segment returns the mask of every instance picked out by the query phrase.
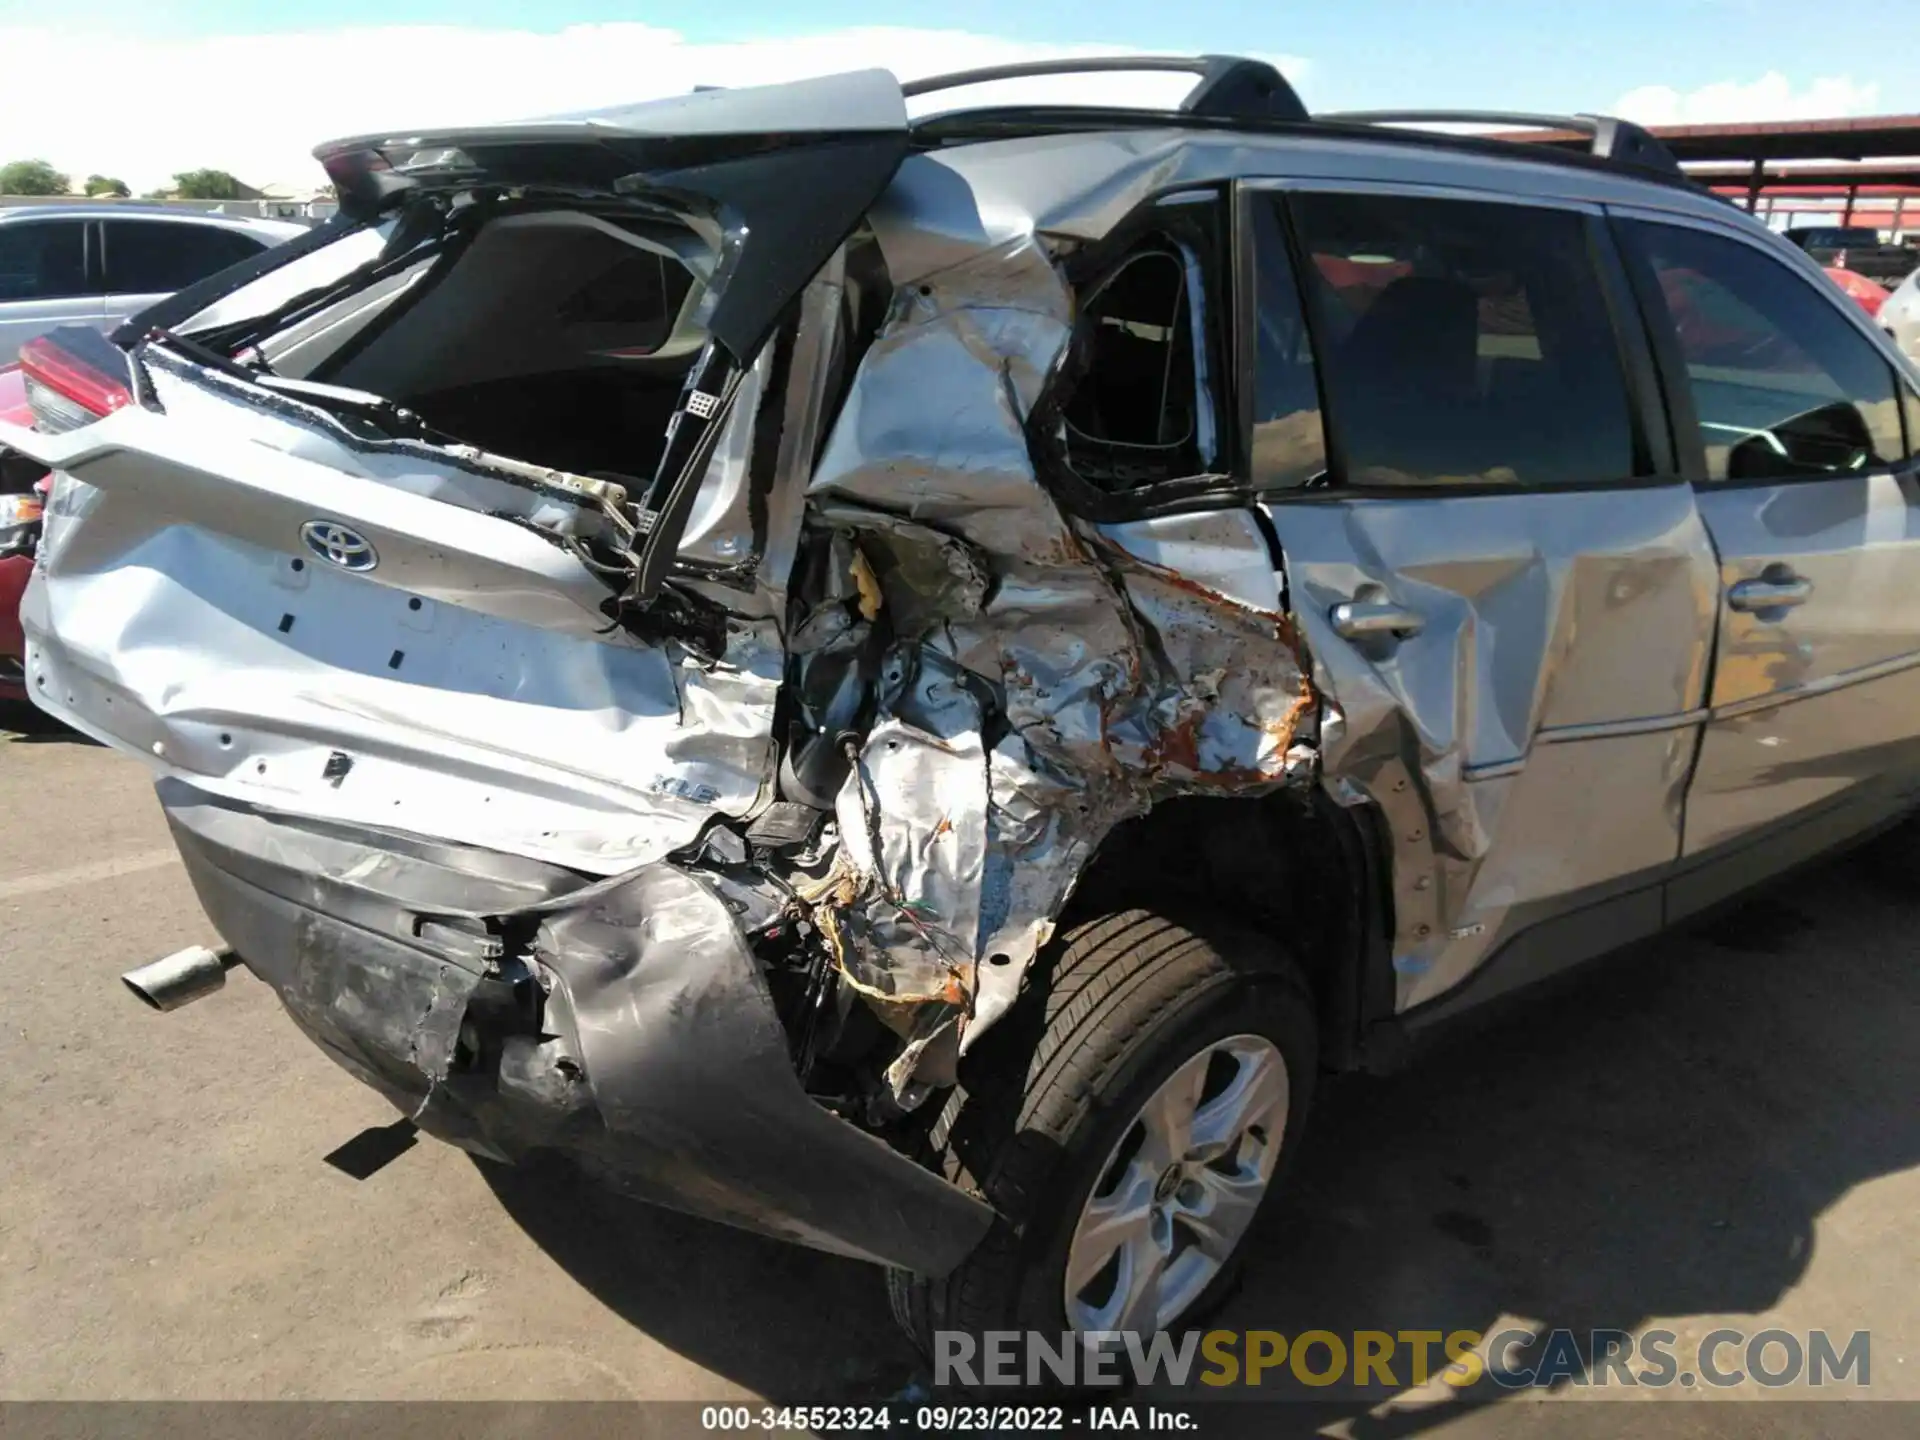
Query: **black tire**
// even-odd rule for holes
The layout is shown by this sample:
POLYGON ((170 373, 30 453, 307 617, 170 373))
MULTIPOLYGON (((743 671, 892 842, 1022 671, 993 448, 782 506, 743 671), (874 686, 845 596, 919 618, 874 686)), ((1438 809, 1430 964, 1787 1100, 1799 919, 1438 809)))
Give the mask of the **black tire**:
MULTIPOLYGON (((1269 1212, 1306 1120, 1317 1071, 1316 1014, 1306 982, 1269 942, 1211 925, 1205 934, 1149 910, 1130 910, 1091 920, 1062 936, 1051 965, 1037 964, 1026 995, 962 1062, 960 1081, 932 1128, 933 1152, 949 1177, 986 1195, 1002 1216, 979 1247, 953 1273, 936 1281, 891 1270, 887 1282, 895 1316, 923 1353, 931 1356, 937 1331, 1033 1330, 1054 1338, 1068 1328, 1062 1290, 1067 1248, 1078 1216, 1103 1167, 1143 1104, 1176 1067, 1220 1038, 1243 1033, 1262 1034, 1278 1047, 1289 1075, 1289 1108, 1275 1174, 1248 1234, 1269 1212)), ((1236 1279, 1237 1255, 1180 1319, 1189 1324, 1219 1303, 1236 1279)))
POLYGON ((1920 895, 1920 816, 1908 816, 1858 849, 1853 858, 1858 869, 1874 887, 1893 899, 1904 900, 1920 895))

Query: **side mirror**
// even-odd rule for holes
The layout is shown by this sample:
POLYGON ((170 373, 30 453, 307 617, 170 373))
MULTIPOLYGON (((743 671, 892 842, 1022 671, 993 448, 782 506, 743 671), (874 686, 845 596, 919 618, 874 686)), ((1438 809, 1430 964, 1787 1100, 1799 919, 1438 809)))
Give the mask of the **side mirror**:
POLYGON ((1844 399, 1795 415, 1734 445, 1728 455, 1728 477, 1737 480, 1798 477, 1808 475, 1845 473, 1865 467, 1873 458, 1872 438, 1857 407, 1844 399))

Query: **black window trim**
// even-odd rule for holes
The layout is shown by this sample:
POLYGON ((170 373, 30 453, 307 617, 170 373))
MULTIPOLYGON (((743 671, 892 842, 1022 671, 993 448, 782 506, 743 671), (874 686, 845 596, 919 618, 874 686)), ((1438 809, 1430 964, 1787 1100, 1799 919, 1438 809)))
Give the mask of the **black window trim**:
POLYGON ((103 300, 107 294, 104 258, 104 228, 101 220, 96 217, 84 221, 84 244, 83 271, 90 293, 99 295, 103 300))
POLYGON ((1907 408, 1901 391, 1915 388, 1894 355, 1891 343, 1854 300, 1827 282, 1820 265, 1791 242, 1688 213, 1613 203, 1604 207, 1615 250, 1624 265, 1660 376, 1683 474, 1696 487, 1718 491, 1826 483, 1884 475, 1902 478, 1920 473, 1920 456, 1915 453, 1917 437, 1909 432, 1907 408), (1634 223, 1689 229, 1743 245, 1794 275, 1858 333, 1887 367, 1900 416, 1903 456, 1850 472, 1717 480, 1708 476, 1703 442, 1684 357, 1650 261, 1627 228, 1634 223))
MULTIPOLYGON (((1235 319, 1241 331, 1253 330, 1241 318, 1241 309, 1257 297, 1251 205, 1262 195, 1279 197, 1291 279, 1299 287, 1305 254, 1288 199, 1292 194, 1325 193, 1449 200, 1571 212, 1583 216, 1589 249, 1613 336, 1630 416, 1636 475, 1569 484, 1508 483, 1428 485, 1351 485, 1343 479, 1346 470, 1336 426, 1326 425, 1325 436, 1330 483, 1322 487, 1260 490, 1248 487, 1261 504, 1338 503, 1354 500, 1413 500, 1667 488, 1685 482, 1684 450, 1675 433, 1681 428, 1665 404, 1660 372, 1617 245, 1607 227, 1607 208, 1599 202, 1555 194, 1528 194, 1466 186, 1368 178, 1245 176, 1236 183, 1235 231, 1248 253, 1237 257, 1235 319)), ((1252 335, 1240 342, 1241 453, 1251 455, 1252 335)), ((1317 323, 1304 293, 1298 295, 1312 351, 1323 420, 1329 415, 1317 323)))

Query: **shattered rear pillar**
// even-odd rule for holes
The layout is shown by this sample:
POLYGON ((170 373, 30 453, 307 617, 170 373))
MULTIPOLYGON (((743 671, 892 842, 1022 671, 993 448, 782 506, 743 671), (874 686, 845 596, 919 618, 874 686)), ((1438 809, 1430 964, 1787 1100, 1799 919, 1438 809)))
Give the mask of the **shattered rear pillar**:
MULTIPOLYGON (((844 846, 832 876, 807 896, 846 976, 908 1042, 887 1076, 903 1105, 950 1081, 959 1052, 1006 1008, 1093 853, 1115 824, 1177 794, 1256 794, 1280 785, 1300 763, 1294 732, 1312 702, 1303 664, 1276 595, 1256 606, 1134 557, 1099 528, 1067 517, 1036 474, 1024 425, 1071 330, 1072 298, 1041 242, 1028 235, 898 289, 892 314, 865 358, 809 488, 808 524, 848 538, 877 582, 890 645, 880 668, 877 714, 834 807, 844 846)), ((1237 532, 1266 551, 1250 521, 1237 532)))

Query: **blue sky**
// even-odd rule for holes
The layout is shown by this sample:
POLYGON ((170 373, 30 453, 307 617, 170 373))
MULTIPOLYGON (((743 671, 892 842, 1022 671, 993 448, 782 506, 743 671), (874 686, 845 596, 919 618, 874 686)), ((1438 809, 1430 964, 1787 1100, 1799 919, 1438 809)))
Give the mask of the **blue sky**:
POLYGON ((1762 118, 1920 109, 1920 3, 1885 0, 1859 11, 1873 40, 1824 44, 1806 0, 1624 0, 1576 7, 1520 0, 1351 0, 1305 4, 1226 0, 968 0, 963 4, 898 3, 882 11, 847 0, 752 0, 674 7, 575 0, 535 7, 506 0, 284 0, 272 6, 238 0, 92 0, 79 12, 52 12, 44 0, 0 0, 0 46, 10 78, 0 89, 0 146, 82 171, 103 169, 145 186, 192 164, 244 165, 254 180, 299 177, 311 144, 334 133, 408 123, 519 117, 687 88, 876 63, 918 72, 1069 47, 1241 52, 1296 58, 1297 82, 1312 107, 1490 106, 1547 110, 1624 109, 1644 120, 1762 118), (83 73, 102 81, 76 111, 73 83, 83 73), (304 77, 291 93, 279 77, 304 77))

